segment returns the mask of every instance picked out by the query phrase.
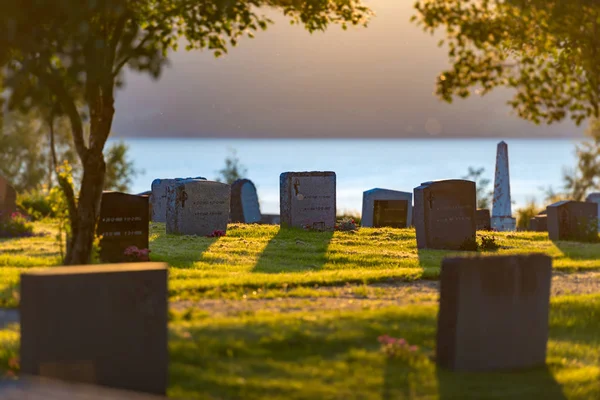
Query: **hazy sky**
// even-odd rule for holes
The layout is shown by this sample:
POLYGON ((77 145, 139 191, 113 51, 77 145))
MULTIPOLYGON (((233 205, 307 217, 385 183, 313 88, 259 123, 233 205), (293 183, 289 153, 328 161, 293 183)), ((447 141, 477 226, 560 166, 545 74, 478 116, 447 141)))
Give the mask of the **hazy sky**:
POLYGON ((345 31, 333 26, 326 32, 311 35, 300 26, 292 26, 282 17, 273 14, 274 24, 267 31, 257 33, 256 38, 244 40, 225 57, 216 59, 208 52, 180 52, 173 54, 172 63, 157 83, 142 75, 128 75, 126 88, 118 93, 116 118, 112 130, 119 136, 182 137, 405 137, 445 137, 462 136, 495 137, 525 136, 534 137, 579 136, 583 129, 568 123, 539 127, 514 117, 505 102, 510 96, 505 89, 484 97, 456 101, 452 104, 443 103, 433 96, 435 78, 447 65, 446 51, 437 47, 438 39, 423 32, 408 20, 413 13, 413 0, 373 0, 366 3, 377 13, 368 28, 355 28, 345 31))

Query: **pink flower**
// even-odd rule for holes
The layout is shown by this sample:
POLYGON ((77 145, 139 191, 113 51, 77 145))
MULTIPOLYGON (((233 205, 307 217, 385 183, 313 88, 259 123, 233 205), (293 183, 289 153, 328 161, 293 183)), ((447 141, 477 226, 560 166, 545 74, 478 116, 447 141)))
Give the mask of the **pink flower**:
POLYGON ((418 350, 418 346, 414 345, 412 346, 410 346, 409 349, 411 352, 416 352, 418 350))

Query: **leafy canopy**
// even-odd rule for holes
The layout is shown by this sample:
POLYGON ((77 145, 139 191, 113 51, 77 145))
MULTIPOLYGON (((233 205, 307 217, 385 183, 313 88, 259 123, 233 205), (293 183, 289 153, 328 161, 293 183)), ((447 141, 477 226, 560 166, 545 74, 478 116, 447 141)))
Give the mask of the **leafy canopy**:
POLYGON ((440 42, 440 46, 447 44, 449 59, 452 67, 437 78, 436 94, 449 103, 456 97, 466 98, 474 91, 483 95, 500 86, 516 89, 516 93, 509 103, 520 117, 538 124, 544 122, 549 124, 562 120, 568 116, 579 125, 586 117, 600 117, 600 3, 596 0, 418 0, 415 7, 418 12, 412 19, 427 32, 433 34, 438 28, 445 28, 447 39, 440 42))

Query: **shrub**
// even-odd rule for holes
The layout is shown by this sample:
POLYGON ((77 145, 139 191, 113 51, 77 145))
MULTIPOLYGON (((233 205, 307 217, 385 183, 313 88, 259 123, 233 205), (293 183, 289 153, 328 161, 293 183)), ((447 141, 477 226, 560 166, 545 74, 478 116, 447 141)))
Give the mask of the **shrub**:
POLYGON ((29 215, 32 220, 35 221, 48 217, 55 217, 52 206, 50 196, 42 190, 33 190, 19 195, 17 199, 17 206, 24 212, 29 215))
POLYGON ((2 215, 0 215, 0 238, 30 237, 33 236, 33 225, 24 215, 19 212, 13 212, 9 218, 2 220, 2 215))
POLYGON ((500 247, 496 241, 496 238, 493 236, 482 236, 481 239, 480 249, 484 251, 486 250, 490 251, 491 250, 496 250, 500 247))
POLYGON ((530 219, 534 217, 539 214, 542 210, 538 207, 534 200, 529 200, 526 206, 517 210, 516 209, 517 219, 517 230, 529 230, 529 225, 530 219))

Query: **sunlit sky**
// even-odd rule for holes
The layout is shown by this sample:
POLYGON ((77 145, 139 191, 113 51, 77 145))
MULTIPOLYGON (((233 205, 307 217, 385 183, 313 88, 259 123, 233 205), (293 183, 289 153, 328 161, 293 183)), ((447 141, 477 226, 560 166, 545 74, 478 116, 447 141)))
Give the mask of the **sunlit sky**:
POLYGON ((116 116, 112 130, 118 136, 180 137, 349 137, 537 137, 578 136, 584 131, 569 122, 540 127, 518 119, 505 103, 510 93, 504 89, 482 98, 478 97, 447 104, 433 96, 435 78, 448 65, 446 51, 437 47, 438 37, 430 36, 408 20, 414 12, 412 0, 373 0, 365 2, 377 13, 368 28, 355 28, 345 31, 333 26, 327 32, 310 34, 301 27, 289 25, 284 17, 269 13, 275 23, 265 32, 258 32, 255 39, 245 39, 225 57, 216 59, 208 52, 178 52, 172 55, 172 63, 157 82, 146 76, 128 74, 126 87, 118 95, 116 116))

